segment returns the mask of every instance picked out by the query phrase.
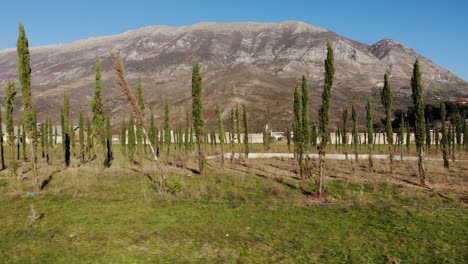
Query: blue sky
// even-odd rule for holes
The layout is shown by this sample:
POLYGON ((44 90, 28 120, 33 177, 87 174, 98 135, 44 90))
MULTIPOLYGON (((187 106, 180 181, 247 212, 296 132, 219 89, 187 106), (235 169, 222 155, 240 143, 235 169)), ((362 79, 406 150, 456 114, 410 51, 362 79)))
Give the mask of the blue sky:
POLYGON ((392 38, 407 45, 430 59, 468 81, 468 0, 424 1, 417 0, 369 1, 342 1, 284 0, 280 1, 248 0, 227 1, 201 0, 195 1, 165 0, 129 1, 81 0, 71 1, 45 0, 37 1, 29 0, 17 1, 7 0, 2 1, 0 19, 0 49, 15 47, 17 34, 17 24, 20 20, 25 25, 31 46, 37 46, 70 42, 95 36, 116 34, 148 25, 188 25, 200 22, 233 22, 242 21, 265 22, 276 22, 290 20, 299 20, 334 31, 349 38, 369 44, 374 43, 384 38, 392 38))

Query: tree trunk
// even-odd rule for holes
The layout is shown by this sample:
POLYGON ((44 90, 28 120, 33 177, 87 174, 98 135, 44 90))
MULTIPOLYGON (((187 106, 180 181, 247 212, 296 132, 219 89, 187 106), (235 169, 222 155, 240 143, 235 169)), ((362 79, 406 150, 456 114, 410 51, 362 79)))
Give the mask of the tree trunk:
POLYGON ((324 170, 325 156, 325 152, 324 152, 321 150, 320 149, 319 156, 319 171, 318 184, 318 188, 317 195, 319 199, 323 198, 324 192, 324 170))
POLYGON ((424 158, 424 151, 422 147, 419 147, 418 150, 418 157, 419 175, 419 180, 421 185, 425 185, 425 175, 424 158))
POLYGON ((372 170, 373 168, 372 152, 372 145, 370 145, 369 148, 369 158, 368 156, 369 162, 369 169, 372 170))
POLYGON ((33 184, 35 192, 38 193, 39 191, 39 182, 37 170, 36 150, 36 147, 34 139, 31 139, 30 146, 31 144, 31 158, 33 166, 33 184))

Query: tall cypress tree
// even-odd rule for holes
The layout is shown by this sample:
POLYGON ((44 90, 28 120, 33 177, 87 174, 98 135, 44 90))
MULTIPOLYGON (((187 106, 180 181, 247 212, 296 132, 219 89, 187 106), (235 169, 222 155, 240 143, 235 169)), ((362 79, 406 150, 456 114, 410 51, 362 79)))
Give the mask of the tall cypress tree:
POLYGON ((440 137, 439 132, 439 123, 436 121, 434 125, 434 129, 433 131, 435 144, 436 146, 436 150, 439 150, 440 137))
POLYGON ((112 132, 111 127, 110 118, 108 115, 106 118, 106 157, 104 161, 104 166, 105 168, 109 168, 111 166, 113 158, 112 141, 112 132))
POLYGON ((321 138, 320 148, 319 153, 319 166, 318 189, 318 197, 322 199, 324 192, 324 170, 325 156, 326 150, 329 140, 330 135, 329 120, 329 116, 331 101, 331 92, 333 84, 335 72, 334 59, 334 54, 333 49, 329 43, 327 43, 327 55, 324 63, 325 67, 324 89, 322 95, 322 104, 319 110, 319 127, 321 138))
POLYGON ((366 121, 367 131, 367 143, 369 154, 369 168, 372 169, 373 167, 372 152, 373 148, 372 143, 374 139, 373 138, 374 131, 373 128, 373 119, 372 110, 371 99, 369 96, 367 100, 366 113, 366 121))
POLYGON ((390 165, 390 169, 392 173, 394 169, 393 166, 393 140, 392 117, 392 109, 393 93, 386 73, 384 76, 384 84, 383 88, 381 92, 381 102, 385 109, 385 130, 388 147, 389 153, 390 165))
POLYGON ((441 128, 441 132, 442 136, 441 141, 443 155, 444 167, 448 169, 449 168, 448 151, 448 140, 446 128, 446 108, 445 103, 441 103, 440 105, 441 111, 442 124, 441 128))
POLYGON ((4 148, 3 143, 4 143, 3 136, 3 129, 2 114, 0 109, 0 170, 4 170, 7 168, 5 162, 4 152, 4 148))
POLYGON ((357 125, 358 121, 358 114, 353 104, 352 109, 352 113, 351 117, 353 122, 353 128, 352 132, 353 138, 353 143, 355 158, 356 163, 358 163, 358 146, 359 142, 358 133, 358 129, 357 125))
POLYGON ((45 125, 42 132, 43 133, 45 150, 45 156, 47 164, 50 164, 49 149, 49 136, 48 132, 49 132, 50 121, 49 114, 47 114, 46 118, 45 125))
POLYGON ((294 137, 293 137, 295 148, 295 155, 297 159, 299 164, 300 176, 303 177, 304 171, 303 154, 305 145, 303 141, 304 141, 303 113, 303 102, 302 104, 303 97, 296 84, 294 92, 294 99, 293 112, 294 110, 293 125, 294 137))
POLYGON ((237 143, 241 144, 240 127, 240 119, 239 106, 237 102, 235 110, 236 127, 237 139, 237 143))
POLYGON ((190 110, 186 109, 186 121, 184 135, 184 147, 186 154, 187 154, 190 148, 189 136, 190 124, 190 116, 189 111, 190 110))
POLYGON ((165 101, 165 110, 164 129, 164 139, 166 146, 167 159, 169 159, 170 150, 171 138, 170 118, 169 102, 167 98, 165 101))
POLYGON ((223 167, 224 163, 224 136, 225 138, 224 129, 222 115, 222 110, 219 101, 217 103, 217 110, 218 128, 218 132, 220 144, 221 154, 221 164, 223 167))
POLYGON ((244 135, 244 149, 245 157, 248 158, 249 152, 249 135, 248 124, 247 113, 245 105, 242 105, 243 109, 243 117, 244 135))
MULTIPOLYGON (((142 154, 142 150, 144 149, 146 153, 146 141, 143 132, 143 128, 139 125, 137 125, 136 135, 137 137, 137 151, 139 156, 143 155, 142 154)), ((143 117, 144 119, 144 102, 143 91, 143 87, 141 79, 141 76, 138 77, 137 94, 137 102, 143 117)))
POLYGON ((406 124, 406 145, 407 151, 408 153, 410 149, 411 139, 411 129, 409 121, 407 121, 406 124))
POLYGON ((100 152, 103 153, 105 145, 105 123, 104 102, 103 87, 101 77, 101 64, 99 58, 96 58, 95 72, 95 85, 93 97, 91 101, 91 106, 93 115, 92 122, 93 132, 93 138, 97 140, 100 144, 100 152))
POLYGON ((93 133, 92 128, 91 122, 89 119, 89 117, 87 117, 86 125, 87 129, 86 141, 87 147, 86 147, 89 160, 90 158, 91 160, 93 144, 92 133, 93 133))
POLYGON ((204 139, 204 121, 203 117, 202 96, 203 92, 202 85, 202 79, 200 73, 200 68, 198 64, 194 64, 192 72, 192 109, 193 121, 198 152, 199 168, 200 174, 203 174, 206 162, 202 146, 204 139))
POLYGON ((70 157, 71 153, 70 150, 71 138, 72 128, 70 128, 69 116, 70 102, 69 96, 66 92, 64 95, 63 101, 62 116, 63 120, 62 133, 64 136, 64 151, 65 165, 68 167, 70 164, 70 157))
POLYGON ((21 134, 21 126, 19 123, 17 126, 16 147, 17 152, 16 153, 16 160, 18 161, 20 160, 21 144, 22 139, 21 134))
POLYGON ((133 116, 131 116, 129 122, 127 140, 127 152, 129 160, 131 163, 135 163, 135 156, 134 158, 135 152, 135 144, 136 140, 135 129, 135 124, 133 116))
POLYGON ((318 129, 316 124, 314 124, 312 130, 311 136, 312 140, 312 144, 315 148, 317 145, 318 129))
POLYGON ((301 89, 302 99, 302 136, 303 140, 304 150, 308 150, 309 148, 311 137, 311 131, 309 114, 310 110, 309 87, 308 89, 307 80, 304 74, 302 77, 301 89))
POLYGON ((296 158, 298 158, 298 161, 301 162, 302 154, 302 149, 303 148, 302 139, 303 133, 302 128, 303 130, 302 121, 302 112, 303 114, 302 108, 303 104, 302 103, 302 96, 299 90, 297 85, 296 84, 294 91, 294 97, 293 114, 294 112, 293 121, 293 132, 294 136, 293 139, 294 141, 296 158))
POLYGON ((404 133, 405 122, 404 119, 404 115, 401 116, 399 131, 398 129, 398 144, 400 152, 400 161, 404 160, 403 159, 403 151, 404 133))
POLYGON ((85 159, 85 150, 86 148, 84 140, 84 121, 82 112, 80 112, 79 117, 79 134, 80 152, 80 157, 81 163, 84 163, 85 159))
POLYGON ((70 137, 71 151, 73 157, 76 157, 76 140, 74 126, 72 122, 73 121, 69 121, 69 127, 70 125, 69 133, 70 137))
POLYGON ((156 127, 155 123, 154 116, 153 112, 151 112, 150 125, 150 129, 149 134, 150 142, 156 149, 156 140, 157 136, 156 131, 156 127))
POLYGON ((425 117, 424 112, 425 106, 423 100, 423 88, 421 72, 419 62, 419 60, 416 60, 414 67, 412 79, 411 78, 412 97, 415 110, 415 136, 416 144, 418 155, 419 177, 419 181, 421 185, 425 185, 425 179, 424 156, 424 152, 425 126, 425 117))
MULTIPOLYGON (((8 81, 5 90, 5 114, 6 132, 8 135, 8 144, 10 147, 10 153, 11 161, 9 167, 13 174, 16 174, 15 145, 15 136, 14 132, 13 113, 14 102, 15 102, 17 92, 16 91, 16 87, 14 81, 8 81)), ((3 136, 0 136, 1 138, 0 140, 3 142, 3 136)), ((0 126, 0 130, 2 129, 0 126)), ((2 147, 3 148, 3 143, 2 147)))
POLYGON ((235 152, 235 110, 233 107, 231 110, 231 117, 230 121, 231 121, 230 135, 231 151, 231 162, 233 161, 235 152))
POLYGON ((17 41, 18 69, 19 80, 21 85, 21 91, 23 103, 23 114, 24 112, 23 120, 28 136, 31 140, 31 158, 33 170, 33 183, 34 189, 37 193, 39 190, 39 185, 37 168, 36 155, 36 147, 34 133, 36 124, 34 120, 34 114, 31 97, 31 67, 30 60, 29 45, 23 25, 20 22, 19 27, 19 35, 17 41))
POLYGON ((46 125, 44 122, 41 126, 41 135, 40 139, 41 149, 41 154, 42 158, 45 158, 45 140, 46 136, 45 131, 47 130, 43 129, 47 126, 46 125))
POLYGON ((347 125, 348 115, 348 111, 346 107, 343 108, 342 117, 342 142, 343 148, 345 155, 346 161, 348 158, 347 146, 348 144, 348 132, 347 125))
POLYGON ((468 126, 466 121, 465 120, 465 116, 466 116, 464 113, 463 118, 463 140, 464 150, 467 151, 468 151, 468 126))

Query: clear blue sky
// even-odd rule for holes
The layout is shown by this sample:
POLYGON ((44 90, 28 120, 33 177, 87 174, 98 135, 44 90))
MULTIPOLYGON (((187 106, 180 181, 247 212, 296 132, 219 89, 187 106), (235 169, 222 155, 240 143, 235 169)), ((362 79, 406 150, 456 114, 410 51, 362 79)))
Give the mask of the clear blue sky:
POLYGON ((6 0, 1 3, 0 22, 0 49, 15 47, 17 34, 17 24, 20 20, 25 25, 31 46, 37 46, 60 43, 66 43, 95 36, 116 34, 148 25, 188 25, 203 21, 214 22, 231 22, 242 21, 265 22, 276 22, 288 20, 299 20, 334 31, 349 38, 370 44, 384 38, 392 38, 411 47, 424 56, 468 80, 468 0, 425 0, 397 0, 387 1, 373 0, 351 1, 341 0, 329 1, 297 0, 244 0, 230 1, 200 0, 196 1, 166 0, 127 1, 83 0, 68 1, 64 0, 26 0, 20 1, 6 0))

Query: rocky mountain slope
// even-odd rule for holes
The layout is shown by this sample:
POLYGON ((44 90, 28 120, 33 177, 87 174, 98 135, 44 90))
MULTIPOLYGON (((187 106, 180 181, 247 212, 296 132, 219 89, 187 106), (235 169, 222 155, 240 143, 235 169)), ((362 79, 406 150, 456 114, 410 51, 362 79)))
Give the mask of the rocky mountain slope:
MULTIPOLYGON (((77 117, 79 111, 89 112, 89 102, 94 88, 94 68, 96 57, 100 58, 103 64, 103 76, 107 111, 112 114, 115 124, 127 116, 126 106, 117 89, 111 67, 110 51, 118 51, 126 63, 130 83, 136 88, 136 81, 139 75, 143 81, 147 106, 160 118, 165 97, 170 99, 173 125, 184 118, 185 109, 191 105, 191 66, 197 62, 201 64, 204 83, 204 105, 209 125, 214 123, 216 101, 221 101, 227 119, 231 107, 238 103, 246 105, 253 127, 258 129, 268 123, 280 128, 290 121, 293 89, 304 73, 308 77, 312 101, 312 118, 317 118, 323 80, 323 65, 326 41, 330 42, 335 49, 336 78, 333 94, 333 105, 332 114, 338 121, 343 106, 354 104, 363 112, 366 96, 374 95, 377 109, 378 96, 384 73, 388 73, 394 90, 396 107, 405 107, 410 101, 410 78, 414 61, 419 57, 422 66, 426 100, 468 96, 468 83, 447 70, 442 68, 400 43, 387 39, 369 45, 348 39, 333 32, 300 22, 284 22, 280 23, 201 23, 185 27, 151 26, 113 36, 97 37, 72 43, 32 48, 31 55, 33 74, 32 78, 34 103, 41 117, 48 112, 58 121, 64 91, 71 95, 72 116, 77 117)), ((0 85, 2 91, 7 80, 17 79, 17 65, 16 50, 0 50, 0 85)), ((21 101, 19 97, 17 101, 19 108, 21 101)))

